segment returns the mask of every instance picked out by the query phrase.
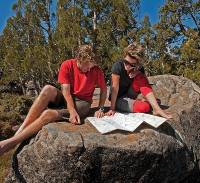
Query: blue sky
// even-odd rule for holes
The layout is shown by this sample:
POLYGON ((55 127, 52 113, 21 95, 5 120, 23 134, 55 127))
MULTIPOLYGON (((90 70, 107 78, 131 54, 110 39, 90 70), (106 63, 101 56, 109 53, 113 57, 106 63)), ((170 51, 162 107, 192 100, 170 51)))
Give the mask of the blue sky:
MULTIPOLYGON (((141 19, 146 15, 148 15, 152 24, 157 22, 158 20, 158 12, 160 7, 164 4, 164 0, 141 0, 141 6, 139 15, 139 19, 141 19)), ((7 20, 10 16, 14 15, 14 13, 12 10, 12 5, 18 0, 0 0, 0 32, 1 34, 6 24, 7 20)))
POLYGON ((18 1, 16 0, 0 0, 0 32, 2 32, 4 27, 5 27, 7 20, 10 16, 14 15, 14 12, 12 10, 12 5, 16 2, 18 1))
POLYGON ((148 15, 152 24, 153 24, 157 22, 158 22, 159 18, 158 14, 159 12, 160 7, 163 5, 164 5, 165 0, 141 0, 141 5, 140 9, 139 18, 140 20, 144 18, 143 17, 147 15, 147 17, 148 15))

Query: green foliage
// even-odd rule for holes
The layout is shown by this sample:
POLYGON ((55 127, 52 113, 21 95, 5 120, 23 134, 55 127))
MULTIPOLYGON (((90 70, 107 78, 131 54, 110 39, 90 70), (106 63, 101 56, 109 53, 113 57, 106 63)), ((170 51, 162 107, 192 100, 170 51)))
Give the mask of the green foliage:
POLYGON ((0 40, 0 69, 4 69, 3 84, 12 80, 16 80, 23 85, 27 81, 32 80, 37 84, 39 89, 47 83, 56 84, 58 70, 61 63, 66 59, 74 57, 76 47, 81 44, 90 43, 95 47, 99 65, 101 66, 105 73, 106 77, 109 75, 113 62, 122 57, 122 50, 132 41, 137 41, 143 44, 145 48, 145 69, 148 75, 167 74, 183 75, 199 83, 199 51, 200 47, 199 43, 200 31, 200 2, 193 0, 179 0, 181 1, 167 0, 160 10, 160 21, 156 24, 152 26, 148 16, 144 17, 143 22, 137 22, 137 18, 140 0, 109 0, 111 1, 103 0, 57 0, 59 1, 46 0, 36 1, 32 0, 26 1, 19 0, 13 6, 13 11, 17 14, 9 19, 0 40))
POLYGON ((101 1, 85 0, 86 1, 58 0, 56 12, 52 8, 53 1, 48 0, 36 1, 31 0, 27 1, 18 0, 18 2, 13 5, 13 9, 16 13, 16 15, 10 18, 4 30, 4 33, 0 40, 3 43, 1 48, 0 57, 2 61, 0 65, 4 70, 4 80, 17 80, 23 85, 26 81, 33 80, 38 82, 40 88, 47 83, 55 83, 57 78, 57 72, 62 60, 74 57, 75 49, 79 44, 90 43, 94 45, 99 55, 99 63, 106 72, 109 72, 111 66, 114 60, 120 57, 121 50, 132 39, 131 34, 132 30, 136 27, 136 22, 135 18, 136 14, 136 10, 139 4, 138 0, 126 1, 118 0, 107 1, 105 0, 101 1))
POLYGON ((44 85, 44 83, 50 80, 54 80, 54 73, 57 72, 57 67, 55 64, 54 58, 52 55, 53 50, 52 43, 52 36, 53 30, 51 22, 52 13, 49 7, 51 6, 51 1, 23 1, 23 3, 19 0, 13 7, 14 11, 16 12, 16 16, 11 17, 8 22, 4 30, 3 38, 3 42, 6 48, 4 52, 3 62, 4 76, 4 80, 18 80, 22 85, 27 81, 32 80, 39 81, 40 85, 44 85))
POLYGON ((168 74, 182 75, 191 79, 198 84, 200 84, 199 70, 200 50, 200 4, 198 1, 186 0, 175 1, 173 0, 168 0, 163 6, 160 10, 160 21, 152 27, 149 20, 146 16, 138 29, 137 34, 137 40, 141 42, 144 46, 146 51, 146 58, 145 69, 149 75, 168 74))

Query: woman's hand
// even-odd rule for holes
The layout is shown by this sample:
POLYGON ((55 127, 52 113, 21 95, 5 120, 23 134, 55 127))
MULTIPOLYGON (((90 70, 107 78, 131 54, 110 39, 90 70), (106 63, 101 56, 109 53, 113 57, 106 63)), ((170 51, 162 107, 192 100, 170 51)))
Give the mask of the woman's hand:
POLYGON ((104 116, 106 114, 101 110, 100 109, 96 111, 94 115, 95 117, 100 118, 104 116))
POLYGON ((116 112, 115 110, 110 109, 105 115, 109 116, 113 116, 116 112))

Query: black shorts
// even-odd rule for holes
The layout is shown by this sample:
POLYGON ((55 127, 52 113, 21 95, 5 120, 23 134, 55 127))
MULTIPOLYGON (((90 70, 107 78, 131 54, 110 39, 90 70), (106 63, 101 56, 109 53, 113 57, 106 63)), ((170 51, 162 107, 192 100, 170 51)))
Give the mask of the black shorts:
MULTIPOLYGON (((61 91, 59 90, 57 90, 57 95, 55 101, 48 104, 48 108, 57 110, 63 118, 64 119, 69 117, 69 112, 67 108, 67 104, 65 99, 61 91)), ((84 117, 88 115, 90 111, 91 103, 87 101, 81 100, 74 96, 73 97, 75 108, 80 117, 84 117)))

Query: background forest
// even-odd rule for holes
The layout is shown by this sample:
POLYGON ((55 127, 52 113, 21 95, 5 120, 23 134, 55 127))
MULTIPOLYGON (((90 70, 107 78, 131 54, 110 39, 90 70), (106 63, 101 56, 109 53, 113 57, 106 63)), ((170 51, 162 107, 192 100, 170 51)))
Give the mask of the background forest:
POLYGON ((123 48, 133 41, 137 41, 143 44, 146 49, 145 55, 146 59, 145 68, 147 75, 171 74, 184 76, 191 79, 200 86, 200 1, 196 0, 166 0, 164 5, 160 9, 158 23, 151 25, 149 18, 146 15, 142 21, 138 21, 138 15, 140 4, 140 0, 53 0, 19 0, 13 6, 13 11, 15 11, 15 16, 10 17, 0 37, 0 67, 1 85, 14 81, 18 82, 24 90, 26 81, 34 81, 38 89, 48 83, 56 83, 57 77, 57 73, 61 63, 66 59, 74 57, 75 48, 80 44, 89 43, 95 47, 99 58, 99 64, 103 69, 108 79, 110 70, 113 62, 120 58, 123 48))

